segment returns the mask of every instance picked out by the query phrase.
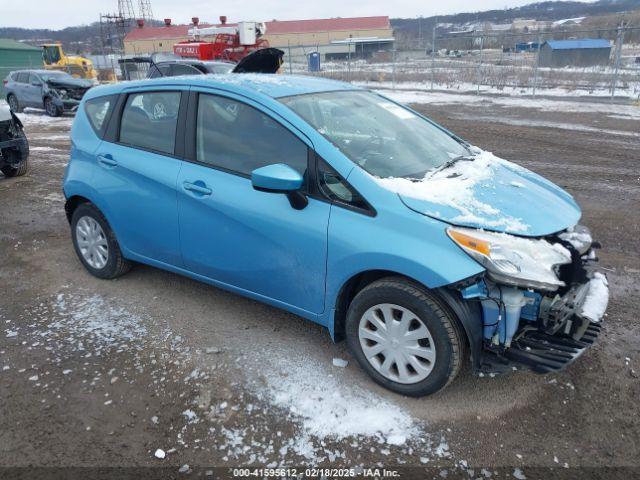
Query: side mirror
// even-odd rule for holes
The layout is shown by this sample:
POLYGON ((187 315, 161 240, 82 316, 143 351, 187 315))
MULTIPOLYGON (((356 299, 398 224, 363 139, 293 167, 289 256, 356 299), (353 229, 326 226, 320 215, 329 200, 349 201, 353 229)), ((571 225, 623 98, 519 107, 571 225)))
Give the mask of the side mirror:
POLYGON ((308 199, 300 190, 304 183, 304 177, 298 172, 286 164, 272 164, 252 171, 251 178, 253 188, 259 191, 274 193, 282 193, 286 194, 292 207, 299 210, 305 208, 308 203, 308 199))

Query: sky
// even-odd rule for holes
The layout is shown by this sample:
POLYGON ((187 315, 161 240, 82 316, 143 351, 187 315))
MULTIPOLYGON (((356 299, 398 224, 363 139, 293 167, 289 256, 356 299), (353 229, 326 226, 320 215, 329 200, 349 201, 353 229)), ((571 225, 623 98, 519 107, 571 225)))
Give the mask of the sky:
MULTIPOLYGON (((220 15, 227 15, 229 21, 258 21, 340 17, 387 15, 393 18, 426 16, 483 10, 508 8, 532 3, 536 0, 449 0, 445 2, 432 0, 363 0, 351 1, 337 0, 307 1, 285 0, 261 0, 257 1, 241 0, 222 2, 195 0, 150 0, 155 19, 171 18, 174 23, 188 23, 193 16, 198 16, 202 22, 215 22, 220 15)), ((59 29, 98 21, 100 13, 112 13, 117 11, 118 0, 0 0, 0 27, 46 28, 59 29)), ((137 13, 139 0, 131 0, 137 13)))

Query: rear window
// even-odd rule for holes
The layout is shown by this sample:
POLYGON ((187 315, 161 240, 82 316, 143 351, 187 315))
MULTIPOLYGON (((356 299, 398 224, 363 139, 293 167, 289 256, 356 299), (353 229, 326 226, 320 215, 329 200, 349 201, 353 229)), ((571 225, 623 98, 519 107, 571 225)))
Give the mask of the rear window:
POLYGON ((190 65, 182 64, 173 64, 172 67, 172 76, 188 75, 192 75, 201 74, 202 72, 194 66, 190 65))
POLYGON ((92 99, 85 102, 85 111, 91 125, 94 130, 101 139, 104 135, 108 121, 117 99, 117 95, 111 95, 92 99))
POLYGON ((181 96, 180 92, 162 91, 164 92, 148 92, 129 94, 122 116, 120 127, 119 141, 130 146, 167 154, 174 154, 178 112, 181 96))

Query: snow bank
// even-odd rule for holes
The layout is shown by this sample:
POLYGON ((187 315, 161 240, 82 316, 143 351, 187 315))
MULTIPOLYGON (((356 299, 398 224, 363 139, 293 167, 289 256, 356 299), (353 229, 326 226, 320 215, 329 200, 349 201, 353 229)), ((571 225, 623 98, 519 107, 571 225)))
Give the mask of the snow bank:
POLYGON ((609 296, 608 282, 606 278, 602 273, 596 272, 593 278, 590 280, 588 293, 582 306, 582 315, 592 321, 597 322, 601 320, 607 308, 609 296))
MULTIPOLYGON (((383 187, 400 195, 426 201, 458 210, 460 214, 451 220, 455 222, 480 224, 494 228, 504 228, 512 233, 526 232, 530 227, 517 218, 504 214, 499 210, 477 198, 476 189, 491 180, 498 166, 507 164, 508 168, 515 169, 514 165, 493 155, 492 153, 476 149, 478 153, 473 161, 459 161, 449 168, 433 173, 429 173, 421 180, 417 181, 404 178, 381 178, 373 177, 375 181, 383 187)), ((433 212, 433 216, 438 216, 437 212, 433 212)))

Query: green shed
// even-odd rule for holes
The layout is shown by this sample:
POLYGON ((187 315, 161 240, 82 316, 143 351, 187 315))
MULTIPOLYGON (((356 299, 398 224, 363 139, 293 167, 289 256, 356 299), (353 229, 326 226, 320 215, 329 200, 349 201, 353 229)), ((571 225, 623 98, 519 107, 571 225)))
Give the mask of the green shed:
MULTIPOLYGON (((23 43, 8 39, 0 39, 0 81, 5 79, 9 72, 18 69, 43 68, 42 54, 40 48, 23 43)), ((4 98, 4 87, 0 82, 0 93, 4 98)))

